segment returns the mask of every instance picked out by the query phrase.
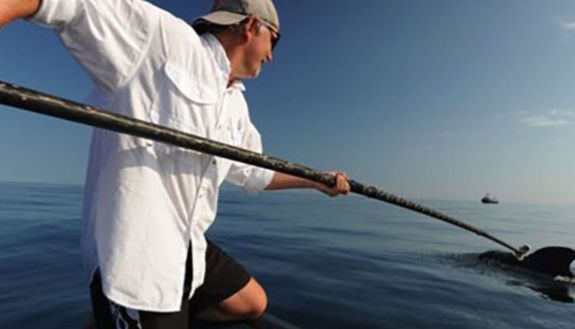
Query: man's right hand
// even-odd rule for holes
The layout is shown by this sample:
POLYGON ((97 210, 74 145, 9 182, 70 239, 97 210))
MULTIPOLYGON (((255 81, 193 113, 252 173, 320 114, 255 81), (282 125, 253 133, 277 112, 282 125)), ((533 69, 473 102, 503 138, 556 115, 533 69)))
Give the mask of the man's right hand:
POLYGON ((0 28, 9 23, 15 20, 20 18, 24 18, 28 17, 32 15, 38 10, 42 0, 0 0, 0 28))
POLYGON ((344 172, 338 171, 328 172, 335 177, 336 183, 333 187, 329 187, 323 184, 319 183, 314 183, 317 190, 322 192, 327 195, 332 197, 340 195, 347 195, 350 191, 350 186, 348 180, 348 175, 344 172))

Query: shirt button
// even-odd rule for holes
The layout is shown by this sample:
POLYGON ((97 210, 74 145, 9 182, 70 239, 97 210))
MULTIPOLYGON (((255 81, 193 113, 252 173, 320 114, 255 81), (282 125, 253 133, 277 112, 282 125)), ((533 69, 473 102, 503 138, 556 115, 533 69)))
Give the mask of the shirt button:
POLYGON ((212 161, 212 165, 216 165, 216 163, 217 163, 215 159, 213 160, 212 161))

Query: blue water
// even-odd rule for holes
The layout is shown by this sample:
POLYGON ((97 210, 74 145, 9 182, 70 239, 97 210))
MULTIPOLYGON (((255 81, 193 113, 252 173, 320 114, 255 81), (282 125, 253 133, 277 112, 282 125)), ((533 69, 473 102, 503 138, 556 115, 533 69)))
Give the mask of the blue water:
MULTIPOLYGON (((270 313, 300 328, 318 329, 355 328, 574 328, 575 304, 569 301, 575 290, 573 283, 562 283, 478 261, 477 254, 500 247, 473 234, 432 219, 390 205, 356 196, 332 199, 310 192, 266 192, 257 197, 246 195, 241 191, 226 189, 221 196, 219 217, 208 235, 245 265, 267 290, 270 313), (548 291, 564 293, 561 299, 548 291)), ((87 317, 90 309, 88 293, 84 285, 79 246, 82 188, 75 186, 0 183, 0 328, 80 328, 87 317)), ((419 201, 420 202, 448 213, 485 230, 514 245, 530 244, 534 248, 550 245, 575 246, 575 206, 516 205, 512 204, 483 205, 478 202, 419 201)))

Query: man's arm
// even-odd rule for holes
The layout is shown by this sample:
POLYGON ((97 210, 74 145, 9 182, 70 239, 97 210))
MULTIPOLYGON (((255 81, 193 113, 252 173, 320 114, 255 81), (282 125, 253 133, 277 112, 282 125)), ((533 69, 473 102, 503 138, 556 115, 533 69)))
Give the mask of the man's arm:
MULTIPOLYGON (((18 18, 29 18, 33 22, 55 30, 66 47, 94 81, 101 91, 113 93, 129 81, 134 75, 144 56, 148 55, 151 43, 159 25, 160 17, 166 12, 144 1, 122 0, 0 0, 0 27, 18 18)), ((163 51, 160 47, 152 47, 159 52, 163 51)))
POLYGON ((9 23, 17 19, 22 18, 28 17, 34 14, 38 9, 41 3, 41 0, 0 0, 0 28, 9 23))
POLYGON ((278 172, 275 172, 272 180, 265 189, 268 190, 273 190, 295 188, 314 188, 330 196, 335 196, 341 194, 347 194, 351 189, 347 180, 348 178, 346 174, 342 172, 333 172, 332 174, 336 176, 336 185, 331 188, 323 184, 302 178, 278 172))

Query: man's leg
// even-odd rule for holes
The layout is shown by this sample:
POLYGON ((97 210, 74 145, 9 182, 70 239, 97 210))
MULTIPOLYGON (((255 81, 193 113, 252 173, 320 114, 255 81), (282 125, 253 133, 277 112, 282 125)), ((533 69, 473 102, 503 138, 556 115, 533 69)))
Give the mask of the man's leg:
POLYGON ((209 241, 206 256, 206 271, 204 283, 195 292, 190 302, 191 314, 202 320, 219 322, 259 318, 265 311, 267 304, 267 298, 264 290, 258 282, 246 271, 244 267, 214 244, 209 241))
POLYGON ((200 311, 197 315, 201 320, 208 321, 219 322, 239 320, 253 319, 261 317, 264 313, 267 306, 267 297, 264 290, 254 278, 251 278, 247 285, 238 292, 221 302, 217 305, 200 311))

